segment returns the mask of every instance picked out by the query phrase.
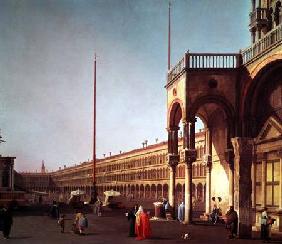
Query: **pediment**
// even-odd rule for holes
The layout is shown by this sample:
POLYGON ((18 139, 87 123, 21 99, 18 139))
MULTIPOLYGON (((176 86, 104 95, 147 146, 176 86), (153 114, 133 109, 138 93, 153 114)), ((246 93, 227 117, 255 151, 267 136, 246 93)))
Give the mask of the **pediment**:
POLYGON ((272 117, 270 117, 265 123, 256 139, 256 142, 259 143, 265 141, 271 140, 277 138, 282 137, 282 126, 280 122, 279 121, 272 117))

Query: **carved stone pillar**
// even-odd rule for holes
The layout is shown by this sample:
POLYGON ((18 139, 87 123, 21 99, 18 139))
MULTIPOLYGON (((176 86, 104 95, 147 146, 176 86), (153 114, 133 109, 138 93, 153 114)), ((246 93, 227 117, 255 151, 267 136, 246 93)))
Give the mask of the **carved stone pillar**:
POLYGON ((278 229, 279 232, 282 232, 282 150, 279 150, 277 153, 277 155, 280 159, 280 169, 279 173, 280 175, 279 181, 280 179, 279 188, 279 209, 277 213, 278 217, 279 224, 278 229))
POLYGON ((211 199, 211 175, 212 163, 212 159, 211 155, 206 154, 204 157, 204 162, 206 166, 206 197, 205 201, 206 203, 206 208, 205 212, 209 214, 211 211, 211 203, 210 205, 211 199))
POLYGON ((252 208, 255 209, 256 205, 256 162, 252 162, 251 174, 252 182, 252 208))
POLYGON ((2 188, 3 176, 3 169, 1 168, 1 164, 0 167, 0 188, 2 188))
POLYGON ((237 137, 232 139, 232 143, 234 150, 235 157, 234 164, 234 207, 238 214, 239 226, 238 230, 239 238, 251 238, 252 231, 251 200, 252 187, 251 178, 251 168, 253 153, 253 139, 249 138, 241 138, 237 137))
POLYGON ((229 204, 230 206, 234 206, 234 156, 233 149, 227 149, 225 152, 225 156, 226 160, 229 165, 228 175, 229 181, 229 204))
POLYGON ((186 166, 185 171, 185 210, 184 223, 186 224, 190 224, 192 221, 192 164, 196 159, 196 150, 192 149, 185 149, 184 154, 185 162, 186 166))
POLYGON ((189 224, 192 222, 192 163, 196 161, 196 157, 195 142, 195 126, 196 118, 194 117, 189 119, 189 121, 185 121, 184 125, 184 161, 186 165, 185 176, 185 217, 184 223, 189 224))
POLYGON ((252 11, 255 11, 256 7, 256 0, 252 0, 252 11))
POLYGON ((168 157, 168 163, 170 167, 170 171, 169 186, 169 203, 172 208, 172 214, 174 218, 175 212, 175 205, 176 207, 175 198, 175 184, 176 168, 179 162, 180 157, 177 155, 169 154, 168 157))
MULTIPOLYGON (((277 154, 280 159, 280 177, 279 181, 280 179, 279 188, 279 208, 281 211, 282 213, 282 150, 277 153, 277 154)), ((282 222, 280 222, 281 224, 281 230, 282 228, 282 222)))
POLYGON ((261 196, 262 204, 261 206, 262 208, 266 207, 266 158, 265 156, 262 160, 262 170, 261 187, 261 196))
POLYGON ((167 129, 168 133, 168 153, 171 154, 177 155, 178 153, 178 133, 179 127, 175 126, 176 127, 171 127, 167 129))

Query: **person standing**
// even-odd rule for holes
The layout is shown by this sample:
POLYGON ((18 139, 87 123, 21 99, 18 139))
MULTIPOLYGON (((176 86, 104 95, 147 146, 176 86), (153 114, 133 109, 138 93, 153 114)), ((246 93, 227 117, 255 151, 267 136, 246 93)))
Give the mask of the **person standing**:
POLYGON ((237 234, 238 224, 238 215, 236 211, 235 211, 233 206, 230 206, 230 208, 226 214, 227 222, 226 224, 228 229, 230 230, 229 239, 231 239, 236 238, 237 234))
POLYGON ((267 212, 267 208, 264 208, 262 213, 261 216, 261 238, 263 241, 267 241, 269 240, 269 236, 268 223, 267 221, 269 217, 267 212))
POLYGON ((149 219, 149 217, 147 213, 145 213, 142 206, 140 206, 136 214, 135 231, 136 237, 137 235, 136 240, 142 240, 147 239, 151 237, 151 229, 149 219))
POLYGON ((61 228, 61 233, 64 233, 65 221, 65 216, 66 215, 62 214, 59 219, 58 222, 58 223, 61 228))
POLYGON ((6 207, 8 208, 4 208, 2 209, 3 213, 2 211, 3 225, 3 235, 5 239, 9 239, 11 228, 11 227, 13 223, 12 211, 11 207, 6 207))
POLYGON ((60 215, 59 210, 59 208, 56 201, 53 201, 53 203, 51 209, 51 217, 58 220, 60 215))
POLYGON ((138 205, 136 204, 131 210, 126 213, 127 219, 128 217, 129 225, 129 237, 133 237, 137 236, 135 234, 135 224, 136 218, 135 214, 137 213, 138 209, 138 205))
POLYGON ((184 211, 185 213, 184 209, 185 211, 185 206, 183 202, 181 202, 181 203, 178 207, 178 220, 181 222, 185 221, 184 220, 184 211))
POLYGON ((81 213, 81 214, 78 221, 78 225, 79 233, 80 235, 84 235, 85 233, 86 228, 88 228, 88 220, 84 213, 81 213))

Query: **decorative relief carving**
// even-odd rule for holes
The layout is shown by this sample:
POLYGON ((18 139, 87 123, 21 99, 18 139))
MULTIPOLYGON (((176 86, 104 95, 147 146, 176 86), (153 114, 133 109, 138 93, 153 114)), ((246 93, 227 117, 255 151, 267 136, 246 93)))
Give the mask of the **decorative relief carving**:
POLYGON ((180 160, 180 158, 179 154, 168 154, 168 165, 173 168, 175 168, 178 164, 180 160))
POLYGON ((234 150, 234 153, 235 157, 239 157, 252 155, 252 153, 254 146, 254 142, 252 138, 236 137, 231 139, 234 150))

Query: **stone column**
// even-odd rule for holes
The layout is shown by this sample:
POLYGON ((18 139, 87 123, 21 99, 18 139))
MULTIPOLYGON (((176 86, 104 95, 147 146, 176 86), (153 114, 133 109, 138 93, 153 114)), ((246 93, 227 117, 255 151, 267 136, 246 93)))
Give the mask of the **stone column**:
POLYGON ((228 173, 229 183, 229 204, 230 206, 234 206, 234 154, 232 149, 227 149, 225 152, 225 156, 226 160, 229 165, 228 173))
POLYGON ((256 7, 256 0, 252 0, 252 11, 255 11, 256 7))
POLYGON ((12 161, 10 165, 10 188, 13 192, 14 188, 14 162, 12 161))
POLYGON ((280 176, 279 181, 280 179, 279 188, 279 209, 277 213, 278 214, 279 224, 278 228, 279 232, 282 232, 282 150, 281 150, 277 152, 277 154, 280 159, 280 176))
MULTIPOLYGON (((279 208, 282 212, 282 150, 278 152, 278 156, 280 157, 280 173, 279 171, 280 176, 279 181, 280 179, 279 188, 279 196, 280 194, 279 201, 279 208)), ((282 221, 281 223, 281 228, 282 226, 282 221)))
POLYGON ((206 214, 209 214, 211 211, 211 179, 212 161, 212 137, 211 130, 208 128, 206 128, 205 135, 205 154, 203 160, 205 164, 206 170, 206 201, 205 199, 206 205, 206 214))
POLYGON ((186 165, 185 180, 185 218, 184 223, 189 224, 192 222, 192 163, 196 161, 196 157, 195 142, 195 126, 196 118, 192 117, 189 121, 185 121, 184 126, 184 161, 186 165))
POLYGON ((186 166, 185 175, 185 214, 184 223, 186 224, 190 224, 192 221, 192 164, 196 159, 196 151, 192 149, 186 149, 184 152, 186 166))
POLYGON ((3 176, 3 169, 1 169, 1 164, 0 167, 0 188, 2 188, 3 176))
POLYGON ((266 207, 266 160, 264 157, 262 160, 262 170, 261 187, 261 195, 262 203, 261 207, 263 208, 266 207))
POLYGON ((234 207, 238 214, 239 226, 238 230, 239 238, 251 238, 252 234, 252 229, 251 206, 251 195, 252 191, 251 174, 251 167, 253 156, 253 139, 249 138, 243 138, 237 137, 232 139, 232 143, 234 150, 235 157, 234 164, 234 207))
POLYGON ((212 163, 212 159, 211 155, 206 154, 204 157, 204 162, 206 166, 206 197, 205 201, 206 203, 206 209, 205 211, 208 215, 211 211, 211 203, 210 205, 211 197, 211 175, 212 163))
POLYGON ((168 157, 168 163, 170 167, 170 171, 169 186, 169 203, 172 209, 172 215, 173 219, 175 215, 175 205, 176 207, 175 198, 175 184, 176 166, 178 165, 179 159, 179 155, 175 155, 169 154, 168 157))
POLYGON ((256 205, 256 162, 252 162, 251 174, 252 182, 252 208, 255 209, 256 205))

